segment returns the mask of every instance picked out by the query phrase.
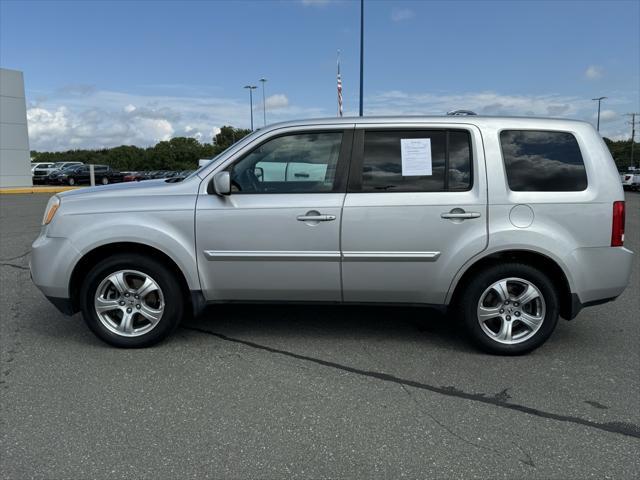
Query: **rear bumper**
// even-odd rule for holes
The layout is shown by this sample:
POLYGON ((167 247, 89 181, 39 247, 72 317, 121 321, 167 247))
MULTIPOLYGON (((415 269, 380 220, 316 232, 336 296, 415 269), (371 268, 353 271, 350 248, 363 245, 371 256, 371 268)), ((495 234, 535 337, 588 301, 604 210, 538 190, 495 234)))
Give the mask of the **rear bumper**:
POLYGON ((579 314, 582 309, 587 307, 599 305, 613 301, 617 299, 617 297, 606 298, 585 303, 581 302, 577 294, 573 293, 571 295, 571 303, 569 312, 567 312, 566 320, 572 320, 579 314))
POLYGON ((580 248, 573 251, 567 260, 568 271, 572 273, 572 305, 570 318, 574 318, 582 308, 607 302, 616 299, 626 288, 630 279, 632 267, 633 252, 623 247, 592 247, 590 248, 580 248))

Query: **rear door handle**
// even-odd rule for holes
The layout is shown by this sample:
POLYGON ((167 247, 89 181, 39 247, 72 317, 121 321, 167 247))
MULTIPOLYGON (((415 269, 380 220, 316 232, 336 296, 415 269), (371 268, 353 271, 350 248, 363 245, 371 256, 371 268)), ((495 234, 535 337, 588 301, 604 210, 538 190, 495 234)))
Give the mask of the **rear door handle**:
POLYGON ((469 219, 478 218, 482 215, 481 214, 477 212, 450 212, 446 213, 442 213, 440 218, 447 219, 469 219))

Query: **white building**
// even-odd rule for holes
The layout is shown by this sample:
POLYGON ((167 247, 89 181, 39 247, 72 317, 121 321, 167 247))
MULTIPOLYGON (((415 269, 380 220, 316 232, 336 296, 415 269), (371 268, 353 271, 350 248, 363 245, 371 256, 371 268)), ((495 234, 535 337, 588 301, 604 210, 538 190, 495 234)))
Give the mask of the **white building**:
POLYGON ((32 179, 30 165, 30 157, 26 111, 26 106, 23 73, 15 70, 0 69, 0 187, 32 186, 32 179))

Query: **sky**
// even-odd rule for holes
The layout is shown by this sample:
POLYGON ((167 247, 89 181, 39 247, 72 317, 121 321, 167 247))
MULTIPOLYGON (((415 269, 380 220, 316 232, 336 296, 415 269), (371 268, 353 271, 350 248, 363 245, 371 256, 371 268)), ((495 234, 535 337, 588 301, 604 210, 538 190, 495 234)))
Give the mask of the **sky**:
MULTIPOLYGON (((250 112, 247 83, 260 87, 254 91, 254 120, 256 128, 263 125, 263 105, 260 78, 264 78, 267 123, 294 119, 336 116, 336 55, 340 48, 345 115, 358 115, 360 1, 348 0, 161 1, 56 1, 0 0, 0 66, 24 71, 31 148, 38 151, 109 147, 123 144, 145 146, 177 136, 189 136, 208 143, 223 124, 249 128, 250 112)), ((640 112, 640 1, 404 1, 365 0, 364 115, 443 114, 452 109, 469 109, 485 115, 530 115, 575 118, 595 122, 597 104, 590 99, 602 96, 601 134, 614 139, 630 138, 627 112, 640 112)))

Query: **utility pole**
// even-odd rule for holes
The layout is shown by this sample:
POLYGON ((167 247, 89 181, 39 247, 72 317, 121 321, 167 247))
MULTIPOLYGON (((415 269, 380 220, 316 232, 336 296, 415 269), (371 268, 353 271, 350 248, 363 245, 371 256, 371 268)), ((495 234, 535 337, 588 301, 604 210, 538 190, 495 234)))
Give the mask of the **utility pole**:
POLYGON ((259 80, 262 84, 262 88, 263 104, 263 119, 264 125, 266 128, 266 109, 265 90, 265 84, 268 80, 266 78, 262 78, 259 80))
POLYGON ((599 131, 600 120, 601 102, 602 100, 608 98, 604 96, 600 97, 591 99, 598 102, 597 119, 597 131, 599 131))
POLYGON ((360 33, 360 81, 359 104, 359 116, 362 117, 363 115, 363 70, 364 40, 364 0, 361 0, 361 4, 360 33))
POLYGON ((639 113, 629 113, 625 115, 632 117, 631 118, 631 121, 626 123, 632 124, 631 125, 632 129, 631 138, 631 145, 630 162, 630 166, 634 167, 635 166, 634 161, 634 151, 635 137, 636 115, 640 115, 639 113))
POLYGON ((253 118, 253 108, 252 93, 257 87, 258 86, 251 85, 247 85, 243 87, 249 90, 250 96, 250 105, 251 131, 255 130, 254 129, 253 118))

